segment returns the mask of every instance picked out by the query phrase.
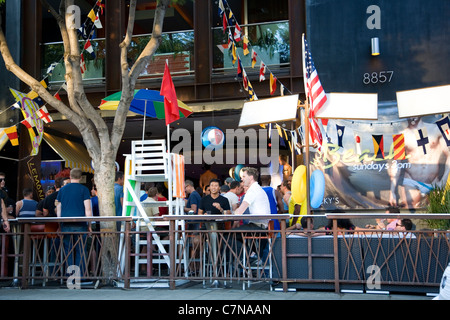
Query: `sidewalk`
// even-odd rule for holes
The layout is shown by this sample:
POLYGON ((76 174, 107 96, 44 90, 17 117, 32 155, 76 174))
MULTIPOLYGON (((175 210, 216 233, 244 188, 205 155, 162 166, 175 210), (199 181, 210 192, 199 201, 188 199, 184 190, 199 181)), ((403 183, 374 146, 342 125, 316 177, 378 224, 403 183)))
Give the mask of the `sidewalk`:
POLYGON ((270 291, 267 284, 256 284, 249 289, 242 290, 242 284, 235 283, 231 288, 212 289, 208 287, 204 288, 201 283, 190 283, 172 290, 165 288, 140 288, 126 289, 109 286, 96 289, 88 288, 82 288, 77 290, 60 287, 35 287, 28 289, 22 289, 10 287, 6 287, 0 288, 0 300, 118 300, 158 300, 162 301, 173 300, 193 301, 210 300, 223 300, 234 301, 251 300, 255 301, 308 300, 430 300, 434 297, 423 295, 391 294, 347 293, 338 294, 333 292, 323 291, 298 291, 292 292, 270 291))

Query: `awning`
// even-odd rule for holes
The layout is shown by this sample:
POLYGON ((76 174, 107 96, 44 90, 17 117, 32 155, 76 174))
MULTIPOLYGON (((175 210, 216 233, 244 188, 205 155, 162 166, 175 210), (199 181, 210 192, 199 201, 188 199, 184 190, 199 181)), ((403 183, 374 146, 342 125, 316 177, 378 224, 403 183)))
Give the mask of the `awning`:
POLYGON ((61 138, 44 132, 44 139, 54 151, 60 155, 65 161, 65 166, 71 168, 80 168, 84 172, 88 172, 93 173, 94 171, 91 166, 91 159, 86 148, 81 144, 71 141, 67 139, 61 138))

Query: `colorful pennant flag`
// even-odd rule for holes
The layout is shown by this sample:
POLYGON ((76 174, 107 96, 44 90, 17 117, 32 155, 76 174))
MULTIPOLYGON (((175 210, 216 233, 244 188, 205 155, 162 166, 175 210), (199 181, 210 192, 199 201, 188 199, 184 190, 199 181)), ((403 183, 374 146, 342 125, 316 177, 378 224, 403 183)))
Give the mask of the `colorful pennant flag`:
POLYGON ((229 45, 227 44, 219 44, 221 45, 217 45, 217 46, 222 53, 224 53, 224 50, 227 49, 228 49, 229 45))
POLYGON ((405 141, 404 136, 403 134, 395 134, 397 135, 393 135, 393 140, 394 156, 394 160, 402 160, 406 159, 405 145, 405 141))
POLYGON ((248 92, 250 96, 249 100, 251 101, 258 100, 258 99, 251 84, 249 80, 248 81, 248 92))
POLYGON ((373 140, 374 150, 375 159, 384 159, 384 148, 383 135, 372 135, 373 140))
POLYGON ((84 40, 86 40, 90 38, 95 29, 95 23, 97 19, 97 15, 99 11, 103 12, 104 5, 103 5, 101 0, 98 0, 95 5, 94 7, 89 13, 86 20, 83 24, 78 30, 78 32, 84 40))
POLYGON ((447 146, 450 146, 450 120, 448 116, 445 117, 435 122, 439 129, 445 141, 447 146))
POLYGON ((249 43, 248 38, 244 36, 243 41, 243 53, 246 57, 249 53, 248 44, 249 43))
POLYGON ((266 66, 262 60, 260 64, 259 78, 259 82, 261 82, 265 80, 265 76, 266 66))
POLYGON ((277 79, 271 72, 270 75, 270 93, 272 96, 275 92, 277 87, 277 79))
POLYGON ((243 69, 243 86, 246 91, 248 91, 249 90, 248 83, 249 82, 248 77, 246 73, 245 69, 243 69))
POLYGON ((85 50, 89 53, 91 54, 92 58, 94 58, 94 60, 96 56, 94 50, 94 49, 91 43, 90 39, 88 39, 85 44, 84 49, 85 50))
POLYGON ((251 54, 252 62, 252 67, 253 69, 257 61, 257 54, 252 48, 252 56, 251 54))
POLYGON ((222 16, 223 18, 223 31, 224 35, 227 27, 227 21, 225 9, 224 4, 222 0, 219 0, 219 16, 222 16))
POLYGON ((241 36, 242 34, 240 26, 239 26, 237 22, 235 25, 234 36, 234 40, 238 42, 242 41, 241 40, 241 36))
POLYGON ((55 68, 59 63, 57 62, 53 62, 47 69, 46 73, 51 76, 53 72, 53 71, 55 68))
POLYGON ((342 148, 343 148, 343 139, 345 128, 345 126, 338 125, 336 124, 337 135, 338 139, 338 146, 342 148))
POLYGON ((233 60, 232 59, 233 66, 237 60, 236 47, 233 41, 232 46, 232 54, 233 60))
POLYGON ((86 66, 83 53, 81 53, 80 66, 81 73, 84 74, 84 71, 85 73, 87 69, 86 66))
POLYGON ((13 146, 18 146, 19 144, 17 130, 16 126, 15 125, 8 128, 5 128, 4 130, 10 141, 13 146))
POLYGON ((101 29, 103 28, 99 15, 98 11, 96 15, 96 21, 95 19, 94 25, 97 29, 101 29))
POLYGON ((38 116, 46 123, 54 122, 48 111, 46 107, 44 106, 37 111, 38 116))
POLYGON ((355 134, 354 137, 355 137, 356 149, 356 153, 357 155, 361 155, 362 154, 361 147, 361 136, 360 138, 359 134, 355 134))
POLYGON ((239 57, 238 60, 237 71, 237 75, 239 78, 243 78, 243 69, 242 65, 241 60, 239 57))
POLYGON ((32 119, 30 118, 32 117, 27 117, 27 118, 21 121, 21 125, 22 123, 26 128, 30 130, 31 129, 34 127, 34 123, 32 119))
POLYGON ((423 149, 424 154, 430 153, 428 152, 430 151, 429 140, 427 130, 425 127, 424 128, 416 130, 415 132, 415 136, 417 141, 417 145, 420 147, 424 148, 423 149))

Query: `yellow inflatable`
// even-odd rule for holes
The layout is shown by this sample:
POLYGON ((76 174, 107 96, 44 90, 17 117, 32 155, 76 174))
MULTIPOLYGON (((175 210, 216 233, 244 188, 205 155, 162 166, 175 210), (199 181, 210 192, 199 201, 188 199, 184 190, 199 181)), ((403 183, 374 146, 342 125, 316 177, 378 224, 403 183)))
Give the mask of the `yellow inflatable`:
MULTIPOLYGON (((301 204, 305 201, 306 197, 307 190, 306 179, 306 166, 304 165, 299 165, 295 170, 292 178, 291 185, 291 194, 296 204, 301 204)), ((303 204, 302 206, 303 209, 303 204)))

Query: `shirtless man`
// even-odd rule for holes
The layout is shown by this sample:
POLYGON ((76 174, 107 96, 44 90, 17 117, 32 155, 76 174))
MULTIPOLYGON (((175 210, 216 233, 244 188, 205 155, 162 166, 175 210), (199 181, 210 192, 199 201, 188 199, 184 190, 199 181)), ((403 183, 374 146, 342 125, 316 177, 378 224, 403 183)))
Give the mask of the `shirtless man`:
MULTIPOLYGON (((408 127, 403 131, 405 142, 405 150, 408 160, 398 161, 392 161, 388 170, 391 182, 390 203, 391 206, 402 206, 406 200, 407 208, 416 208, 419 204, 424 195, 428 193, 434 186, 442 186, 446 184, 450 167, 450 160, 448 148, 436 124, 423 122, 421 118, 415 118, 408 119, 408 127), (416 135, 418 129, 426 129, 428 140, 426 147, 426 155, 424 152, 424 147, 418 145, 418 138, 416 135), (401 201, 397 197, 400 192, 399 186, 403 186, 404 194, 400 195, 401 201)), ((423 130, 424 135, 426 130, 423 130)))

